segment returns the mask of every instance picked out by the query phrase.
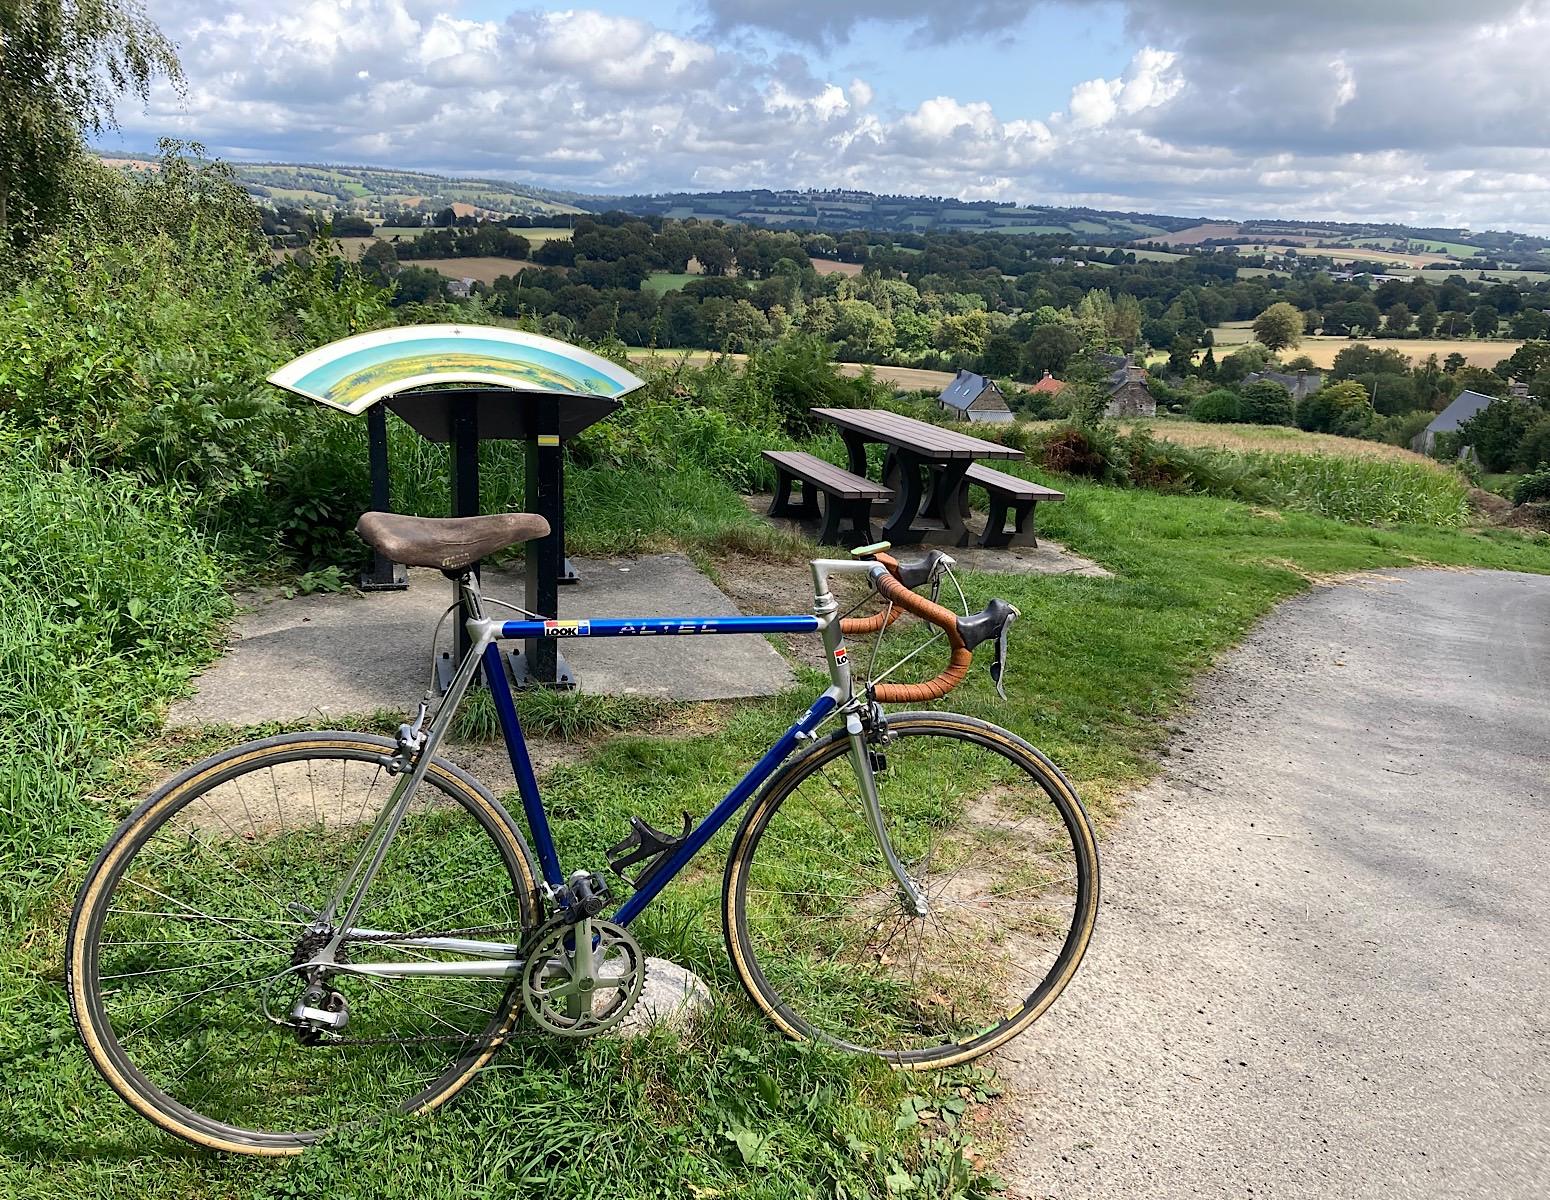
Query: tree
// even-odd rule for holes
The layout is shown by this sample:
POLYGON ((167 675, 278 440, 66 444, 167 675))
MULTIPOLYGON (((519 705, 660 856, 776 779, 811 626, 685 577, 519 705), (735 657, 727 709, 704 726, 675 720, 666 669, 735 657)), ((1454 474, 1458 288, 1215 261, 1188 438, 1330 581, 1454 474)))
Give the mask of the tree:
POLYGON ((1080 337, 1067 323, 1040 324, 1034 328, 1024 346, 1023 353, 1026 375, 1038 379, 1046 371, 1055 374, 1061 373, 1081 349, 1080 337))
POLYGON ((1402 302, 1397 302, 1388 309, 1385 320, 1385 328, 1390 334, 1402 335, 1408 331, 1412 318, 1411 312, 1407 305, 1402 302))
POLYGON ((1005 377, 1016 374, 1020 364, 1020 347, 1016 341, 1009 333, 1000 332, 990 335, 981 359, 980 370, 984 375, 1005 377))
POLYGON ((1550 318, 1541 310, 1526 307, 1511 319, 1511 330, 1514 338, 1533 339, 1543 338, 1550 329, 1550 318))
POLYGON ((1500 318, 1496 309, 1487 304, 1482 304, 1474 309, 1470 317, 1470 322, 1477 335, 1483 338, 1496 336, 1500 318))
POLYGON ((1281 301, 1267 307, 1255 320, 1252 327, 1256 339, 1274 354, 1285 348, 1295 348, 1300 344, 1304 328, 1302 312, 1289 302, 1281 301))
POLYGON ((25 238, 35 223, 48 218, 64 197, 69 166, 79 152, 83 136, 116 127, 113 104, 126 92, 146 101, 152 81, 160 75, 181 89, 184 77, 173 46, 133 0, 10 0, 0 8, 0 227, 14 240, 25 238))
POLYGON ((1188 375, 1194 371, 1194 355, 1198 347, 1195 339, 1180 333, 1169 348, 1168 369, 1176 375, 1188 375))
POLYGON ((1224 383, 1234 383, 1240 381, 1249 374, 1262 370, 1269 362, 1269 355, 1265 347, 1256 343, 1248 343, 1225 357, 1221 362, 1218 369, 1218 377, 1224 383))
POLYGON ((1466 357, 1460 352, 1450 352, 1443 361, 1443 371, 1448 374, 1454 374, 1466 365, 1467 361, 1466 357))
POLYGON ((438 226, 445 228, 450 228, 456 223, 456 215, 455 211, 450 205, 442 209, 437 215, 434 223, 438 226))
POLYGON ((385 284, 393 279, 401 269, 395 248, 391 243, 378 239, 365 249, 359 261, 362 272, 368 277, 385 284))
POLYGON ((372 223, 361 216, 350 214, 341 214, 334 217, 331 227, 332 235, 337 238, 352 237, 372 237, 374 230, 372 223))
POLYGON ((1142 311, 1136 297, 1128 293, 1121 293, 1115 301, 1113 315, 1110 327, 1110 334, 1125 352, 1132 352, 1141 339, 1142 311))
POLYGON ((1459 427, 1459 444, 1473 447, 1483 467, 1490 472, 1506 471, 1516 462, 1520 445, 1531 426, 1544 416, 1544 409, 1535 403, 1507 396, 1488 405, 1459 427))
POLYGON ((1439 317, 1439 311, 1435 302, 1429 301, 1419 310, 1416 316, 1416 328, 1422 338, 1431 338, 1437 329, 1439 317))
POLYGON ((1345 381, 1328 386, 1318 391, 1297 406, 1296 419, 1298 427, 1308 431, 1333 433, 1345 436, 1360 436, 1370 431, 1377 419, 1365 388, 1355 381, 1345 381))

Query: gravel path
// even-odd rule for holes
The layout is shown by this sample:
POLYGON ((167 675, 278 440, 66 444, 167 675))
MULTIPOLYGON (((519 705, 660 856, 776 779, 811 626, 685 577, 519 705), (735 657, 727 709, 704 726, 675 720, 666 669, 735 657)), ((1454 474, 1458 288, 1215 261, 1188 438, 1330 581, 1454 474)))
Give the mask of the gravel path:
POLYGON ((1405 571, 1330 588, 1286 604, 1203 681, 1198 704, 1177 730, 1161 779, 1142 791, 1105 852, 1105 905, 1087 962, 1057 1006, 999 1062, 1022 1117, 1002 1172, 1015 1195, 1038 1197, 1534 1197, 1550 1196, 1550 577, 1501 573, 1405 571))

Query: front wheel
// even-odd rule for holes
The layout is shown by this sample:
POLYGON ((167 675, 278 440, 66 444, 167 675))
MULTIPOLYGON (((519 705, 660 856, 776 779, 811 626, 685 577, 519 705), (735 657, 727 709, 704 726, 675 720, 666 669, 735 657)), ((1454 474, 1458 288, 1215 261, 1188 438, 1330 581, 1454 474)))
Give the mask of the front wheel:
POLYGON ((969 1061, 992 1050, 1031 1025, 1053 1002, 1077 969, 1091 935, 1098 904, 1098 855, 1091 825, 1070 783, 1040 752, 1003 728, 954 714, 917 712, 889 715, 872 761, 891 846, 927 900, 924 916, 910 908, 867 823, 845 733, 836 733, 796 758, 768 783, 745 816, 729 858, 723 888, 725 934, 734 968, 756 1004, 787 1034, 879 1056, 900 1067, 926 1070, 969 1061))

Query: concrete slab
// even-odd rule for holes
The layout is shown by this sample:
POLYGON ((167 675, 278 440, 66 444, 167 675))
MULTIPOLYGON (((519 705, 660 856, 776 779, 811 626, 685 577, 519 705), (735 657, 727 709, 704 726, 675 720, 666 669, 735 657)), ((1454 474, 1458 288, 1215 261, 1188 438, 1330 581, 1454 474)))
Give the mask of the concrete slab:
MULTIPOLYGON (((414 569, 408 591, 317 595, 284 599, 275 590, 243 594, 227 652, 197 679, 197 694, 175 705, 168 718, 171 725, 223 723, 246 725, 266 721, 409 709, 424 691, 429 676, 431 631, 451 597, 451 586, 437 571, 414 569)), ((586 693, 631 694, 679 700, 718 700, 775 694, 793 683, 791 668, 768 641, 755 635, 712 638, 568 639, 562 648, 586 693)), ((560 590, 561 617, 606 616, 735 615, 740 610, 682 555, 574 560, 582 582, 560 590)), ((523 596, 522 569, 518 567, 484 571, 485 593, 519 603, 523 596)))

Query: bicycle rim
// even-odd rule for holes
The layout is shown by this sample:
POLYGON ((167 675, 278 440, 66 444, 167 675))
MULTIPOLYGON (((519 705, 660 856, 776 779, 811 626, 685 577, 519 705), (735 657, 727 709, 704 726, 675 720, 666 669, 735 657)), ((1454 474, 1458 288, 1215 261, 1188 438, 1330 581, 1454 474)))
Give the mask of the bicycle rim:
POLYGON ((724 890, 728 945, 735 967, 754 1001, 786 1033, 880 1056, 901 1067, 928 1068, 972 1060, 1023 1031, 1046 1010, 1078 968, 1097 910, 1097 856, 1091 828, 1074 792, 1059 771, 1028 744, 996 726, 952 714, 906 713, 890 716, 876 776, 884 818, 894 849, 927 898, 927 915, 913 913, 867 827, 845 737, 839 734, 811 749, 772 780, 747 814, 729 860, 724 890))
MULTIPOLYGON (((427 977, 394 981, 339 972, 326 984, 350 1017, 338 1040, 309 1038, 283 1023, 303 987, 293 963, 310 958, 306 930, 337 884, 393 789, 385 764, 394 744, 365 734, 306 734, 250 743, 200 764, 165 786, 126 819, 91 871, 78 900, 69 935, 69 989, 75 1018, 94 1063, 113 1087, 141 1113, 178 1136, 215 1148, 265 1154, 294 1153, 332 1129, 400 1111, 432 1109, 464 1086, 514 1021, 518 994, 512 979, 427 977)), ((533 876, 521 838, 500 806, 457 768, 433 762, 363 904, 354 928, 422 934, 481 927, 530 928, 533 920, 533 876)), ((451 957, 442 950, 346 941, 347 962, 424 962, 451 957)))

